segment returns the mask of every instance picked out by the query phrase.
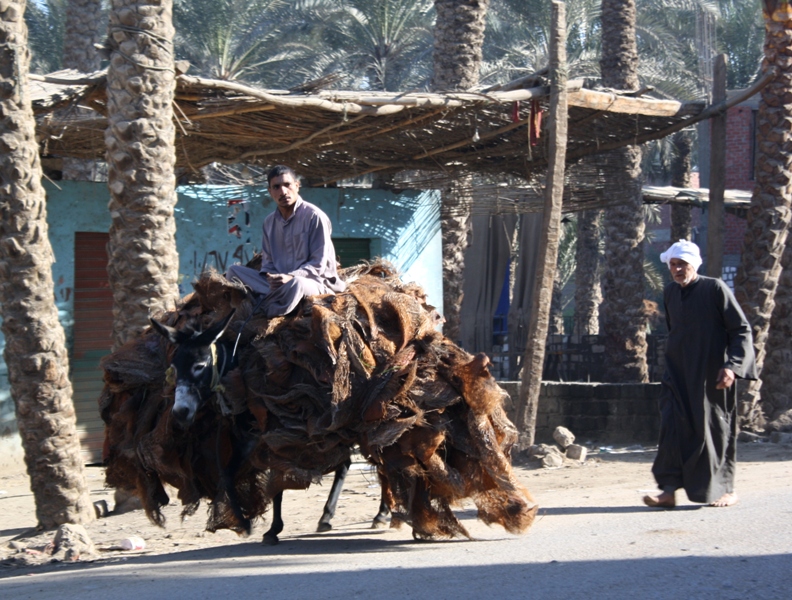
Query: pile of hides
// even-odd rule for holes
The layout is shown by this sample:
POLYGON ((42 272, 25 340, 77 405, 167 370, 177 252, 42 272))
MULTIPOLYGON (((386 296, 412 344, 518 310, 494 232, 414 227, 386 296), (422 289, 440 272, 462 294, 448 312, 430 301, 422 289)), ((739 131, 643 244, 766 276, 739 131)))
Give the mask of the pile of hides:
POLYGON ((238 532, 249 531, 250 521, 264 514, 274 496, 284 489, 304 489, 346 461, 355 445, 375 468, 395 516, 412 526, 414 537, 424 539, 470 536, 450 508, 466 499, 474 501, 481 521, 500 524, 509 532, 522 533, 531 525, 538 507, 513 474, 509 454, 518 434, 502 408, 505 393, 488 372, 486 355, 471 356, 436 331, 440 318, 418 285, 402 283, 392 265, 380 261, 344 271, 349 290, 340 294, 306 298, 291 315, 268 319, 258 312, 243 288, 216 274, 204 274, 176 309, 159 320, 177 329, 203 330, 237 309, 219 344, 237 345, 238 367, 227 372, 188 430, 176 428, 170 416, 175 390, 167 372, 175 347, 151 328, 104 359, 105 386, 99 404, 106 427, 105 454, 107 484, 137 494, 153 522, 163 524, 162 508, 169 500, 164 484, 175 487, 186 514, 193 514, 203 498, 209 502, 208 531, 229 528, 238 532))

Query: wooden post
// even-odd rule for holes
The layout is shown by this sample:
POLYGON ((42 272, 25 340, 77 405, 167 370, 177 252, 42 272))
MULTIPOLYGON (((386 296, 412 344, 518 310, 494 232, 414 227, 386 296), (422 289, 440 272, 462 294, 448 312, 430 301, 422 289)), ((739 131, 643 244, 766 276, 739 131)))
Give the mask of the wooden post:
POLYGON ((544 208, 542 232, 537 259, 538 265, 529 326, 526 352, 523 363, 520 401, 518 405, 517 424, 520 434, 519 447, 522 451, 534 443, 538 404, 541 387, 552 292, 557 263, 561 226, 567 135, 568 108, 566 48, 566 23, 564 2, 553 0, 552 5, 552 25, 550 53, 551 93, 548 126, 548 165, 544 195, 544 208))
MULTIPOLYGON (((724 202, 726 159, 726 111, 711 119, 710 162, 708 216, 706 260, 708 276, 718 278, 722 277, 724 226, 724 202)), ((713 104, 726 100, 726 74, 727 58, 725 54, 720 54, 714 59, 713 76, 713 104)))

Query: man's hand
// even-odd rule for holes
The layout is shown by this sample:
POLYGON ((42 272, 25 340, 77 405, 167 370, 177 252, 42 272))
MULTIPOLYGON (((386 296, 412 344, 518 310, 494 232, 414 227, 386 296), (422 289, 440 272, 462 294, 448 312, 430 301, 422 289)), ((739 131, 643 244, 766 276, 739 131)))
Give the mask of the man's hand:
POLYGON ((716 389, 720 390, 729 388, 733 384, 735 380, 735 376, 734 372, 730 369, 726 368, 722 368, 719 372, 718 377, 716 384, 716 389))
POLYGON ((272 290, 276 290, 288 282, 293 279, 293 276, 286 274, 274 274, 266 273, 265 275, 269 283, 272 290))

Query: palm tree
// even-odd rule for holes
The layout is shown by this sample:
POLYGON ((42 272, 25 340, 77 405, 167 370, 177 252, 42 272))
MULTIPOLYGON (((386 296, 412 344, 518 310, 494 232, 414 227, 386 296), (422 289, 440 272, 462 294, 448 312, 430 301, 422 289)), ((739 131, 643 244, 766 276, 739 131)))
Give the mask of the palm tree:
POLYGON ((478 85, 479 71, 482 60, 482 48, 484 39, 485 21, 489 0, 434 0, 436 18, 434 32, 434 43, 432 88, 439 91, 466 90, 478 85))
POLYGON ((564 311, 570 300, 564 298, 564 291, 576 270, 576 249, 577 243, 576 226, 577 216, 571 215, 562 219, 557 261, 552 292, 548 335, 564 334, 564 311))
POLYGON ((28 40, 31 54, 30 71, 39 74, 50 73, 62 69, 62 57, 66 9, 67 0, 47 0, 43 2, 28 2, 25 11, 25 21, 29 30, 28 40))
POLYGON ((727 89, 739 89, 748 87, 758 76, 762 62, 764 33, 764 26, 760 0, 718 0, 719 16, 716 22, 717 40, 717 52, 726 53, 728 58, 727 89))
MULTIPOLYGON (((484 37, 485 19, 489 0, 435 0, 436 17, 434 35, 433 69, 432 88, 437 91, 464 90, 472 88, 478 83, 484 37)), ((463 292, 464 253, 468 243, 472 199, 468 191, 472 183, 470 176, 460 176, 441 191, 441 221, 443 256, 443 305, 446 321, 444 328, 445 335, 455 341, 459 340, 459 318, 463 292)))
MULTIPOLYGON (((350 46, 359 47, 362 36, 350 34, 350 15, 355 11, 347 2, 333 0, 174 0, 175 44, 177 56, 190 62, 191 72, 208 77, 229 80, 239 80, 269 88, 288 89, 331 73, 341 74, 348 82, 360 78, 358 73, 348 73, 350 46)), ((370 11, 374 5, 383 4, 383 0, 378 0, 363 8, 370 11)))
MULTIPOLYGON (((766 30, 762 71, 778 70, 775 79, 762 90, 756 119, 757 136, 756 182, 747 219, 747 225, 740 264, 735 281, 735 294, 752 326, 758 369, 762 373, 769 327, 774 308, 774 298, 782 268, 782 258, 787 238, 792 206, 792 193, 788 184, 792 167, 792 154, 789 149, 792 142, 792 134, 786 125, 792 118, 792 104, 788 99, 788 91, 792 85, 792 65, 788 59, 789 49, 788 39, 792 33, 792 14, 787 0, 761 0, 766 30)), ((743 424, 748 427, 761 428, 763 420, 759 403, 761 381, 752 382, 747 392, 741 399, 740 413, 743 424)))
MULTIPOLYGON (((503 0, 492 5, 488 13, 487 34, 484 46, 484 62, 482 66, 482 82, 492 83, 506 81, 544 69, 548 65, 551 18, 550 3, 545 0, 503 0)), ((567 59, 570 78, 581 78, 598 79, 599 75, 597 60, 599 53, 599 0, 577 0, 567 3, 567 59)))
POLYGON ((773 311, 766 346, 766 356, 762 373, 761 404, 762 412, 767 421, 772 421, 784 415, 792 416, 792 397, 789 392, 792 382, 792 376, 788 364, 790 345, 792 338, 792 236, 788 236, 782 260, 782 271, 774 297, 775 307, 773 311))
POLYGON ((433 0, 345 0, 338 3, 338 11, 327 31, 327 41, 333 48, 344 48, 343 62, 347 71, 355 75, 353 86, 381 90, 406 90, 426 86, 431 66, 429 49, 432 36, 433 0))
POLYGON ((172 4, 170 0, 112 0, 109 15, 110 64, 107 77, 108 103, 108 125, 106 133, 111 222, 108 250, 108 275, 114 298, 114 317, 113 336, 116 347, 137 334, 147 326, 150 314, 171 308, 178 297, 178 258, 175 242, 174 206, 176 201, 174 169, 175 159, 172 105, 175 87, 173 48, 172 4))
MULTIPOLYGON (((643 301, 644 294, 643 255, 644 223, 641 211, 642 204, 641 151, 638 146, 630 146, 609 153, 603 157, 603 164, 611 167, 611 175, 605 179, 603 196, 620 200, 620 204, 606 210, 604 221, 606 262, 602 279, 603 297, 601 316, 605 339, 604 343, 609 359, 605 379, 612 382, 648 381, 648 368, 646 360, 646 324, 643 301)), ((638 57, 635 30, 636 11, 634 0, 602 0, 602 51, 601 68, 603 85, 609 88, 628 91, 638 89, 638 57)))
MULTIPOLYGON (((680 188, 689 188, 691 184, 691 170, 692 136, 690 132, 684 130, 672 135, 672 141, 674 150, 671 167, 671 185, 680 188)), ((692 236, 692 211, 691 206, 678 203, 674 203, 671 208, 671 241, 675 242, 682 239, 691 240, 692 236)))
POLYGON ((99 43, 103 38, 104 17, 102 0, 67 0, 66 4, 63 43, 63 67, 80 71, 84 73, 90 73, 99 69, 101 58, 95 45, 99 43))
MULTIPOLYGON (((100 33, 105 27, 102 0, 67 0, 65 15, 65 34, 63 40, 63 67, 86 73, 94 72, 100 68, 101 58, 96 47, 100 40, 100 33)), ((104 179, 97 169, 97 161, 69 158, 63 158, 62 177, 67 180, 86 181, 98 181, 104 179)))
POLYGON ((0 137, 3 141, 3 150, 0 154, 0 175, 4 183, 0 190, 0 306, 6 346, 4 353, 32 491, 35 498, 39 527, 52 528, 67 522, 78 523, 91 521, 95 517, 84 474, 69 379, 65 337, 55 304, 51 265, 54 258, 48 235, 45 194, 41 184, 42 173, 35 134, 35 125, 28 88, 29 53, 27 49, 27 29, 23 18, 25 0, 10 0, 0 15, 0 71, 5 75, 0 97, 0 106, 4 117, 0 123, 0 137))
POLYGON ((595 335, 599 333, 599 306, 602 299, 600 281, 601 277, 600 252, 601 230, 600 226, 602 215, 602 210, 594 209, 580 212, 577 216, 577 232, 575 282, 575 319, 574 334, 579 335, 595 335))
POLYGON ((290 42, 288 38, 284 39, 283 31, 291 16, 286 0, 174 0, 173 17, 176 28, 175 43, 179 57, 187 59, 195 73, 213 78, 227 80, 244 80, 249 82, 266 84, 273 83, 280 87, 270 73, 284 71, 282 63, 289 55, 287 48, 290 42))

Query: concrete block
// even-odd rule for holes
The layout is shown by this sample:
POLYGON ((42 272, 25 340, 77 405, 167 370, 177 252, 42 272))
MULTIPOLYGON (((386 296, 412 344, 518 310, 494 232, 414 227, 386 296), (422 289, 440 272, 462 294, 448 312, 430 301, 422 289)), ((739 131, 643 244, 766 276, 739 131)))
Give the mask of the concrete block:
POLYGON ((560 405, 558 399, 553 397, 543 398, 540 397, 538 411, 547 414, 560 414, 561 412, 560 405))
POLYGON ((587 455, 587 448, 583 446, 576 444, 570 444, 566 449, 566 458, 573 460, 577 460, 581 462, 585 462, 587 455))

